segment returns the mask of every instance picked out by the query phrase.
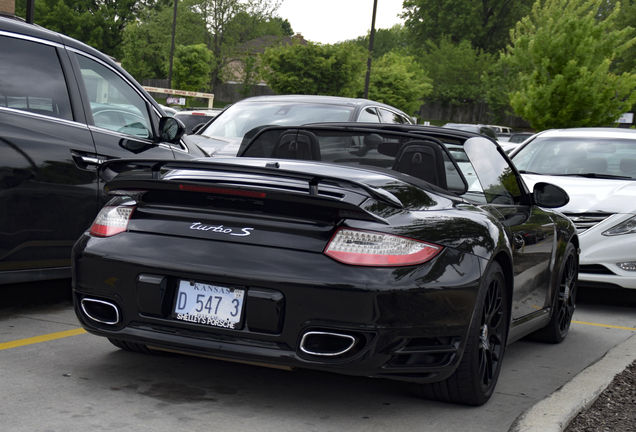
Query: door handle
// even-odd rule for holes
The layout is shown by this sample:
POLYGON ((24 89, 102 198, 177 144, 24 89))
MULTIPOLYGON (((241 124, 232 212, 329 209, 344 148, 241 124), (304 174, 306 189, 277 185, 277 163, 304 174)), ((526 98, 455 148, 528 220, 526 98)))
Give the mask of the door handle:
POLYGON ((82 170, 93 171, 97 171, 98 167, 104 162, 105 162, 105 158, 99 156, 95 154, 88 154, 71 150, 71 154, 74 161, 77 167, 82 170))
POLYGON ((92 164, 101 165, 104 161, 101 159, 95 157, 83 156, 82 155, 81 160, 87 164, 92 164))

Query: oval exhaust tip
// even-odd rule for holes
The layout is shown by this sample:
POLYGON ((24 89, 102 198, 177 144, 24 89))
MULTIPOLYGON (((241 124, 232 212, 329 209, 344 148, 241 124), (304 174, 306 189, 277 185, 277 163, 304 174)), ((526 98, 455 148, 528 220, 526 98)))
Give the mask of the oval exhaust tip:
POLYGON ((356 342, 356 338, 350 335, 329 332, 317 331, 311 331, 304 334, 301 340, 300 345, 301 351, 307 354, 318 356, 336 356, 344 354, 353 348, 356 342))
POLYGON ((102 324, 111 325, 115 325, 119 323, 120 319, 119 311, 116 305, 110 302, 91 298, 85 298, 81 300, 81 307, 86 316, 93 320, 102 324))

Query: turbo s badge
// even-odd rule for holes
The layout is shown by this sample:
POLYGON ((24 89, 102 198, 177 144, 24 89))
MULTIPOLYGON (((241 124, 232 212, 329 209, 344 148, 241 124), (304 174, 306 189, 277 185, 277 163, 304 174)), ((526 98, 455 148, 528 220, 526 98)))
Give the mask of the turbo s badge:
POLYGON ((241 228, 239 232, 234 232, 234 229, 231 228, 227 228, 222 225, 215 226, 211 225, 204 225, 199 222, 193 222, 190 227, 191 230, 210 231, 217 233, 228 234, 234 236, 249 236, 254 228, 249 227, 241 228))

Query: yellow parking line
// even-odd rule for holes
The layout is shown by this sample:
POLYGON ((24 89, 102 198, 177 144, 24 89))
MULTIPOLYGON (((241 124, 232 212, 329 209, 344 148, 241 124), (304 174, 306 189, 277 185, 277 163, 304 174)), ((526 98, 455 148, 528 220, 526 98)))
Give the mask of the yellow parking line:
POLYGON ((636 328, 628 327, 615 326, 611 325, 592 323, 587 322, 575 321, 573 319, 572 323, 573 323, 596 326, 610 328, 622 329, 636 331, 636 328))
POLYGON ((0 343, 0 350, 2 350, 28 345, 48 341, 81 334, 86 333, 86 331, 82 328, 78 328, 76 329, 70 330, 43 335, 30 338, 13 341, 10 342, 0 343))
MULTIPOLYGON (((39 343, 43 342, 82 334, 87 332, 82 328, 79 328, 70 330, 38 336, 30 338, 13 341, 10 342, 0 343, 0 351, 7 349, 39 343)), ((577 321, 572 320, 572 323, 596 326, 610 328, 622 329, 627 330, 636 331, 636 328, 609 325, 577 321)))

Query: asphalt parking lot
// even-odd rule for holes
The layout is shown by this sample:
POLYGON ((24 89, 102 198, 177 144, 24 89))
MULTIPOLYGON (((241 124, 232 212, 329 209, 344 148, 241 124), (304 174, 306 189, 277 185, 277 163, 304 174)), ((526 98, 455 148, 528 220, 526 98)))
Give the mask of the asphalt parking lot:
MULTIPOLYGON (((0 308, 0 378, 3 390, 0 396, 0 423, 3 431, 82 431, 86 430, 169 431, 177 430, 276 431, 446 431, 451 430, 506 431, 521 413, 553 392, 612 348, 636 333, 636 292, 625 292, 623 297, 607 291, 583 290, 568 339, 559 345, 547 345, 522 340, 509 347, 495 396, 485 406, 476 408, 426 401, 411 396, 409 386, 403 383, 346 376, 306 370, 286 371, 186 356, 151 356, 120 351, 104 339, 85 333, 79 326, 68 299, 46 298, 35 286, 31 286, 31 293, 16 296, 0 308)), ((56 288, 63 293, 63 285, 56 288)))

